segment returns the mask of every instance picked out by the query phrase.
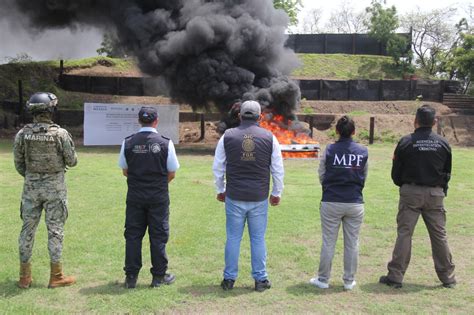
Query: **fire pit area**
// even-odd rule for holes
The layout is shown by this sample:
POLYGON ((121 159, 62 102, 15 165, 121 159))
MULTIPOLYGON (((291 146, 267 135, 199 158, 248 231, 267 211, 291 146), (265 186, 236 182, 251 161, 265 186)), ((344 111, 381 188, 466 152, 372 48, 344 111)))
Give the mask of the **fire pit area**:
POLYGON ((272 112, 266 112, 261 114, 260 126, 272 132, 280 143, 282 154, 284 159, 317 159, 319 156, 320 146, 318 142, 309 137, 310 131, 304 127, 300 121, 287 119, 282 115, 275 114, 272 112))

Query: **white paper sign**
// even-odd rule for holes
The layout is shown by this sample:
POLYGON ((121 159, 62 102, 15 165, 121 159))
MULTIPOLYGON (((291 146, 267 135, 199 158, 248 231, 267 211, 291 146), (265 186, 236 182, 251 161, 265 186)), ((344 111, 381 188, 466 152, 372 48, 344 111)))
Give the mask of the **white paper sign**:
MULTIPOLYGON (((133 104, 114 104, 92 103, 84 103, 84 145, 120 145, 125 138, 137 132, 141 127, 138 121, 138 112, 143 105, 133 104)), ((176 145, 179 140, 179 105, 145 105, 156 108, 159 116, 159 123, 157 129, 160 134, 171 139, 176 145)))

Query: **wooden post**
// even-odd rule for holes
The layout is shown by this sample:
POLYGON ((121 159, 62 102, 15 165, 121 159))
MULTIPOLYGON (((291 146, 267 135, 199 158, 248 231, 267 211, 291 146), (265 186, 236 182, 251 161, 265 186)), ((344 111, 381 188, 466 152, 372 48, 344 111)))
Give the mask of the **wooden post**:
POLYGON ((61 60, 60 61, 59 76, 61 77, 63 75, 64 69, 64 62, 65 61, 61 60))
POLYGON ((437 119, 437 134, 442 135, 442 118, 438 116, 437 119))
POLYGON ((201 130, 201 135, 198 141, 200 141, 204 140, 205 136, 205 118, 204 113, 202 113, 200 114, 201 130))
POLYGON ((307 121, 309 125, 310 133, 309 135, 312 139, 313 135, 313 131, 314 121, 313 122, 314 116, 310 115, 305 117, 305 121, 307 121))
POLYGON ((375 121, 375 117, 370 117, 370 121, 369 136, 369 144, 373 144, 374 140, 374 133, 375 121))

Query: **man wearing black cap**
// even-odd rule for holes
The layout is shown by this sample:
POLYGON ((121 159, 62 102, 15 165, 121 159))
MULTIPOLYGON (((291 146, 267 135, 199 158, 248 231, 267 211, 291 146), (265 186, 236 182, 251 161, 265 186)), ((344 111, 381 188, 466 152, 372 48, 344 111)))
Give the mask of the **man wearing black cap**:
POLYGON ((268 203, 274 206, 278 206, 283 188, 283 181, 284 171, 281 151, 278 141, 272 133, 258 126, 258 121, 261 111, 260 103, 253 101, 245 101, 240 108, 240 117, 241 123, 239 127, 228 129, 219 141, 216 148, 213 169, 217 193, 217 200, 225 202, 227 239, 225 249, 225 265, 221 287, 225 290, 231 290, 238 275, 238 263, 241 240, 246 221, 248 226, 250 240, 251 254, 252 276, 255 281, 255 291, 262 292, 271 287, 266 270, 266 256, 265 235, 267 223, 268 203), (269 189, 271 173, 273 184, 271 195, 269 189))
POLYGON ((393 252, 392 259, 388 264, 388 274, 380 278, 379 282, 396 288, 401 288, 404 275, 410 262, 412 236, 418 219, 421 214, 427 228, 431 240, 432 254, 437 275, 445 288, 454 288, 456 283, 454 272, 455 267, 448 244, 446 230, 446 212, 443 201, 447 191, 451 173, 451 163, 452 159, 450 146, 444 138, 432 132, 432 127, 435 123, 435 110, 426 104, 417 109, 415 121, 415 132, 402 138, 396 147, 393 159, 392 174, 393 182, 400 188, 399 211, 397 217, 397 239, 393 252))
POLYGON ((128 189, 126 203, 126 220, 125 224, 126 254, 124 270, 126 274, 125 284, 126 288, 135 288, 138 274, 142 266, 142 240, 148 227, 152 267, 150 271, 153 276, 151 287, 157 287, 163 284, 170 284, 174 282, 175 276, 167 273, 168 259, 165 251, 169 235, 169 202, 168 183, 175 178, 175 173, 179 166, 173 143, 170 139, 160 135, 156 129, 158 122, 158 115, 156 109, 152 107, 142 107, 139 112, 139 122, 142 127, 137 133, 126 138, 122 145, 119 160, 119 165, 127 179, 128 189))

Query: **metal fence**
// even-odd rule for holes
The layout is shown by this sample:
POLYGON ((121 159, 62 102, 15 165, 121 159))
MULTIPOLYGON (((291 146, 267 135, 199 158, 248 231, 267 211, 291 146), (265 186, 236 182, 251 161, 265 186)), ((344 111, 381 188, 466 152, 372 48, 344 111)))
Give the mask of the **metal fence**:
MULTIPOLYGON (((374 55, 387 55, 386 47, 376 40, 367 34, 291 34, 286 42, 286 46, 293 49, 297 53, 330 54, 334 54, 338 53, 345 54, 374 55)), ((399 33, 398 35, 405 37, 408 41, 406 49, 407 53, 411 48, 411 33, 399 33)))
MULTIPOLYGON (((390 100, 412 100, 421 95, 424 100, 438 101, 442 101, 444 91, 448 93, 448 88, 453 89, 461 83, 454 81, 424 80, 300 80, 299 83, 302 95, 302 97, 308 100, 360 100, 367 101, 390 100)), ((154 78, 122 77, 92 77, 72 75, 60 75, 60 84, 63 89, 71 91, 91 93, 138 96, 157 96, 151 90, 146 88, 154 78)))
POLYGON ((368 101, 395 100, 413 100, 420 97, 424 100, 443 102, 443 94, 448 87, 450 88, 460 83, 456 81, 411 80, 300 80, 300 85, 302 97, 308 100, 345 100, 368 101))

